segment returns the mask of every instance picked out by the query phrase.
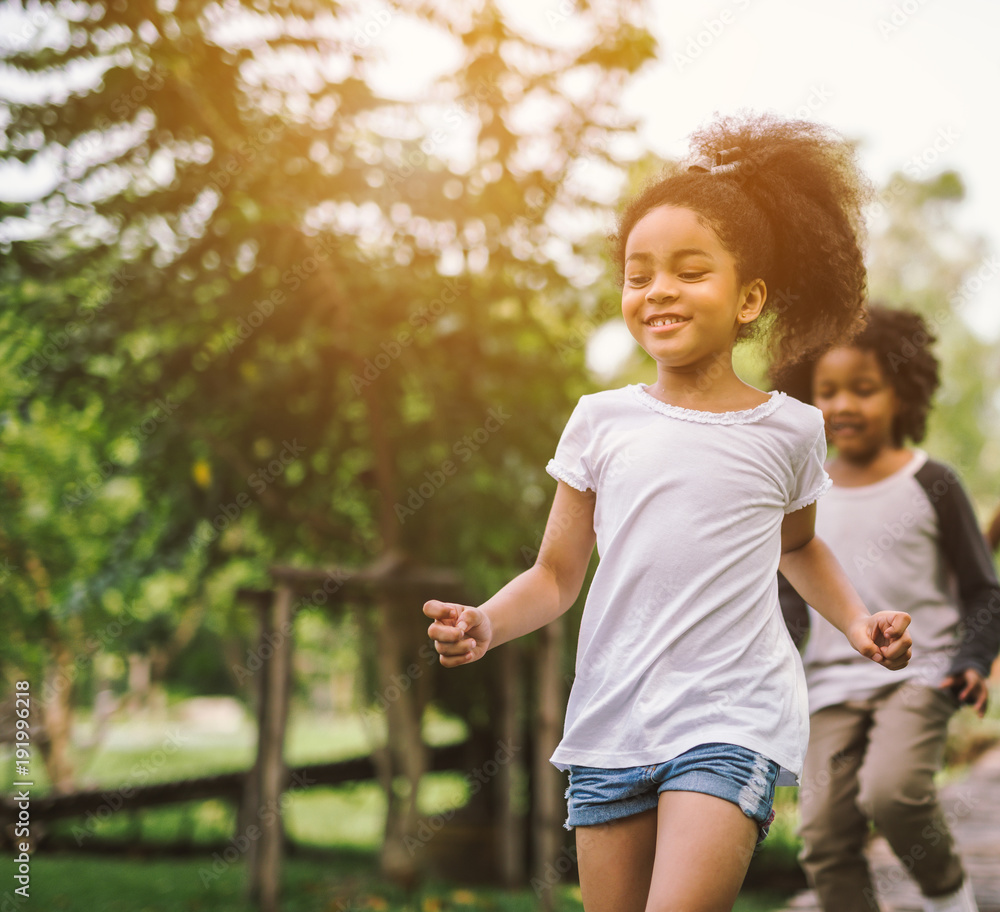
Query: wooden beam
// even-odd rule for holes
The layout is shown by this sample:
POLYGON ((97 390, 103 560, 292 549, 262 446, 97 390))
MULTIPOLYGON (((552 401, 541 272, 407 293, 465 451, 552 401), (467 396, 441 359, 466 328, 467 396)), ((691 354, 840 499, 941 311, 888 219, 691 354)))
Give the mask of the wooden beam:
MULTIPOLYGON (((75 817, 102 820, 112 813, 217 798, 241 803, 253 769, 138 786, 126 784, 108 788, 83 790, 65 794, 52 793, 38 798, 32 797, 32 819, 45 822, 75 817)), ((348 760, 295 766, 289 770, 288 790, 292 790, 376 779, 376 767, 371 757, 360 757, 348 760)), ((467 763, 466 747, 463 743, 441 747, 428 747, 430 771, 463 771, 467 763)), ((12 797, 0 797, 0 829, 15 823, 18 811, 17 804, 12 797)), ((254 815, 259 802, 254 801, 254 815)))

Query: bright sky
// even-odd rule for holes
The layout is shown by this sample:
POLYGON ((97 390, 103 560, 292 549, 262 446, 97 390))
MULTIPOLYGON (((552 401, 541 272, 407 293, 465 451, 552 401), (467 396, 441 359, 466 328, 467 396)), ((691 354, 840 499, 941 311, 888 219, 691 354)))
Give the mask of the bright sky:
MULTIPOLYGON (((622 109, 642 118, 642 142, 660 154, 680 157, 686 150, 686 136, 716 112, 729 113, 745 107, 820 120, 863 142, 860 153, 864 168, 879 183, 897 169, 922 178, 951 167, 961 173, 970 194, 959 217, 963 227, 986 235, 993 251, 1000 251, 1000 129, 997 125, 997 94, 1000 89, 1000 4, 993 0, 810 0, 649 0, 652 28, 660 43, 660 58, 637 78, 622 100, 622 109)), ((383 79, 407 95, 420 93, 423 74, 453 66, 456 55, 397 16, 388 16, 383 0, 361 0, 358 23, 369 27, 370 40, 384 56, 383 79)), ((499 0, 516 26, 550 42, 572 44, 579 38, 582 23, 573 0, 499 0)), ((994 274, 963 312, 969 324, 991 339, 1000 338, 1000 275, 994 274)), ((0 176, 0 195, 10 190, 10 181, 0 176)))
MULTIPOLYGON (((686 153, 686 136, 715 112, 728 113, 744 107, 800 116, 830 124, 846 136, 862 139, 861 164, 879 184, 897 170, 924 178, 950 168, 961 173, 969 192, 961 216, 962 226, 987 236, 993 252, 1000 251, 1000 130, 997 119, 997 95, 1000 88, 1000 4, 992 0, 856 0, 725 0, 683 3, 652 0, 653 28, 661 47, 660 59, 643 71, 622 101, 624 109, 642 118, 642 137, 653 150, 674 157, 686 153)), ((963 314, 973 327, 994 340, 1000 336, 1000 275, 995 274, 963 314)), ((521 21, 551 32, 560 27, 552 13, 568 7, 568 0, 507 0, 521 21)))
MULTIPOLYGON (((986 235, 992 251, 1000 251, 1000 128, 997 124, 997 95, 1000 90, 1000 6, 995 0, 722 0, 649 0, 652 28, 660 44, 660 60, 647 66, 622 99, 623 110, 642 119, 641 138, 652 151, 678 158, 687 151, 686 137, 716 112, 727 113, 746 108, 823 121, 849 137, 862 140, 860 155, 863 167, 879 185, 897 170, 922 179, 951 168, 960 172, 969 192, 958 216, 962 228, 986 235)), ((406 23, 389 22, 373 39, 385 53, 385 88, 400 86, 403 73, 410 97, 421 91, 416 72, 427 72, 430 59, 443 71, 454 65, 454 58, 443 45, 429 54, 427 39, 415 40, 406 23)), ((576 16, 574 0, 499 0, 515 25, 548 42, 571 44, 580 37, 582 20, 576 16)), ((988 338, 1000 339, 1000 275, 995 274, 963 310, 968 323, 988 338)))

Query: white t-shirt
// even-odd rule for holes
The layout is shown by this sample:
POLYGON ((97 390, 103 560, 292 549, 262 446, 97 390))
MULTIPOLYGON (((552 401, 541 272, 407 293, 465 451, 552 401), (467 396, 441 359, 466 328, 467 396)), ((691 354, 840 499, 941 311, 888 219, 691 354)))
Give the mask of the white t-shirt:
POLYGON ((928 492, 917 482, 917 472, 929 461, 925 452, 916 449, 910 461, 891 475, 873 484, 855 487, 833 486, 817 514, 817 532, 838 558, 869 611, 902 610, 911 613, 913 619, 909 629, 913 642, 913 658, 903 670, 891 671, 858 655, 839 631, 810 607, 810 634, 803 656, 808 685, 811 712, 849 700, 869 698, 880 690, 910 680, 935 688, 948 672, 957 647, 960 616, 956 583, 942 551, 940 526, 931 498, 954 495, 950 488, 928 492))
POLYGON ((708 413, 664 404, 638 384, 580 398, 546 471, 577 489, 596 491, 595 526, 600 562, 588 595, 580 629, 575 678, 568 704, 562 740, 550 760, 561 770, 570 765, 619 768, 665 762, 700 744, 725 741, 764 754, 784 768, 778 782, 792 785, 800 770, 808 736, 807 695, 802 665, 779 610, 776 573, 780 555, 780 529, 784 515, 812 503, 831 486, 823 466, 827 450, 820 411, 776 391, 762 406, 740 412, 708 413))

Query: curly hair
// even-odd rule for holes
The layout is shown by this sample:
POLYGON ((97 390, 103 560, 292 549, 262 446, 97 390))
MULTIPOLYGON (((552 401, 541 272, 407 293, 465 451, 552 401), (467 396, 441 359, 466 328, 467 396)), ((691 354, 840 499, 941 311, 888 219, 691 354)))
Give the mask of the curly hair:
POLYGON ((669 166, 664 175, 646 187, 623 208, 609 244, 622 282, 626 241, 635 224, 652 209, 665 205, 687 208, 696 212, 736 260, 740 282, 761 278, 769 291, 763 312, 754 323, 741 328, 739 338, 766 331, 774 363, 781 372, 796 362, 829 348, 858 329, 865 298, 866 274, 861 247, 863 232, 862 208, 872 188, 857 166, 854 147, 826 126, 799 120, 785 120, 769 115, 744 114, 719 119, 691 136, 693 158, 710 159, 721 153, 736 151, 736 166, 720 170, 687 170, 684 164, 669 166))
MULTIPOLYGON (((920 315, 910 310, 890 308, 880 304, 872 304, 867 311, 867 323, 862 331, 849 340, 848 346, 873 353, 885 378, 893 388, 901 407, 893 423, 892 432, 895 446, 902 446, 907 438, 918 444, 924 439, 932 399, 940 383, 939 362, 930 349, 936 339, 920 315)), ((801 361, 785 372, 776 385, 791 395, 806 402, 813 402, 812 382, 815 366, 821 356, 801 361)))

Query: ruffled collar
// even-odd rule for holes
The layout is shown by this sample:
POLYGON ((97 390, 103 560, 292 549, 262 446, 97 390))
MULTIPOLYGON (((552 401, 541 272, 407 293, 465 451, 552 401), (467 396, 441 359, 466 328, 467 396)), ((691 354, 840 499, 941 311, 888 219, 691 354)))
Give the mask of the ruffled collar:
POLYGON ((642 384, 632 384, 631 388, 636 398, 644 405, 652 410, 667 416, 697 423, 721 425, 735 425, 755 423, 774 413, 787 398, 786 393, 779 391, 770 392, 768 401, 751 409, 722 412, 711 412, 688 409, 663 402, 647 392, 642 384))

